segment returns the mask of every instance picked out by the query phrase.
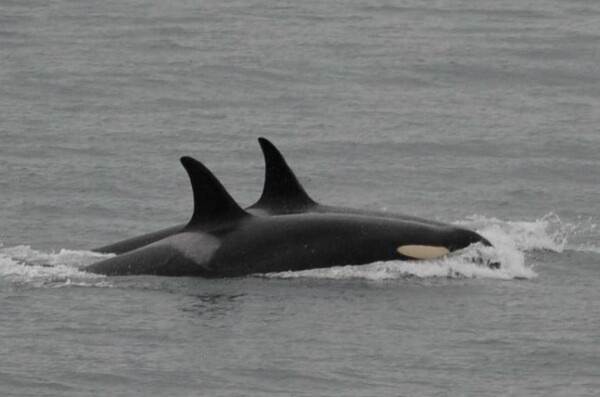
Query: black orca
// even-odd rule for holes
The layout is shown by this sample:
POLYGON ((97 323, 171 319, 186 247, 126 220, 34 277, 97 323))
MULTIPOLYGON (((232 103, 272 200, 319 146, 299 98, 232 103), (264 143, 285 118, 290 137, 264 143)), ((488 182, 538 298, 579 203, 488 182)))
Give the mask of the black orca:
POLYGON ((380 211, 364 210, 345 207, 331 206, 319 204, 308 195, 281 153, 272 143, 265 138, 262 137, 258 139, 265 158, 265 180, 262 194, 257 203, 247 208, 254 213, 270 215, 301 213, 332 213, 362 215, 366 216, 390 218, 410 221, 441 226, 448 226, 443 223, 403 214, 380 211))
POLYGON ((109 275, 145 275, 215 277, 236 277, 259 273, 303 270, 313 268, 365 264, 378 261, 426 259, 440 257, 478 242, 485 243, 484 239, 473 231, 448 225, 436 225, 397 219, 350 214, 318 214, 308 213, 263 217, 250 214, 239 206, 212 173, 199 162, 189 157, 183 157, 181 161, 189 176, 194 194, 194 211, 191 220, 181 231, 142 247, 88 266, 85 270, 95 273, 109 275))
MULTIPOLYGON (((446 226, 443 223, 407 215, 393 213, 381 211, 372 211, 341 207, 328 206, 319 204, 308 195, 281 153, 270 141, 262 137, 258 139, 265 159, 265 177, 262 195, 257 202, 245 210, 252 214, 262 216, 302 213, 329 213, 350 214, 381 217, 412 221, 441 226, 446 226)), ((121 254, 141 247, 184 230, 186 223, 177 225, 93 249, 94 252, 121 254)))

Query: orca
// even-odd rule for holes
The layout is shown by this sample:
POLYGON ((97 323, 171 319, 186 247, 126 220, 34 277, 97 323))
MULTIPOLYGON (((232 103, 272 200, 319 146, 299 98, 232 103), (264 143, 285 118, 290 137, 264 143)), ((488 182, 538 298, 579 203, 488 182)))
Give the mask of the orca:
MULTIPOLYGON (((446 226, 443 223, 407 215, 380 211, 373 211, 323 205, 319 204, 309 196, 281 153, 272 142, 261 136, 258 140, 265 159, 265 176, 262 194, 259 200, 254 204, 248 207, 246 211, 254 215, 267 216, 302 213, 329 213, 350 214, 399 219, 441 226, 446 226)), ((121 254, 141 247, 182 231, 187 224, 183 223, 177 225, 93 249, 93 252, 121 254)))
POLYGON ((323 205, 318 203, 308 195, 281 153, 267 138, 258 138, 265 160, 265 180, 262 195, 256 203, 248 208, 252 213, 271 215, 302 213, 328 213, 349 214, 397 219, 422 223, 441 226, 446 226, 446 224, 418 217, 397 213, 383 211, 365 210, 346 207, 323 205))
POLYGON ((215 176, 201 163, 189 157, 182 157, 181 162, 188 174, 192 186, 194 201, 194 210, 191 219, 181 231, 139 248, 85 267, 87 271, 111 276, 130 275, 186 276, 212 278, 238 277, 259 273, 291 271, 347 265, 356 265, 372 263, 378 261, 427 259, 441 257, 475 243, 486 243, 485 239, 473 231, 448 225, 435 225, 399 219, 351 214, 331 213, 316 214, 312 213, 290 214, 275 216, 257 216, 241 208, 229 194, 215 176))

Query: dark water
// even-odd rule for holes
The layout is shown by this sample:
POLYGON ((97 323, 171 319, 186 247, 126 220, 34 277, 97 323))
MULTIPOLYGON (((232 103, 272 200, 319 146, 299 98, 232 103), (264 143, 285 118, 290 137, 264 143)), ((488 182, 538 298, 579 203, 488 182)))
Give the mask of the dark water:
POLYGON ((600 388, 600 210, 600 3, 589 1, 514 1, 500 2, 220 2, 0 1, 0 395, 39 396, 112 395, 386 395, 438 395, 595 396, 600 388), (211 168, 243 206, 253 203, 261 192, 263 177, 262 156, 254 138, 266 136, 281 148, 311 195, 321 203, 402 212, 463 225, 477 230, 496 245, 494 254, 506 265, 500 270, 481 269, 469 261, 470 252, 433 263, 384 263, 228 280, 173 279, 154 277, 107 278, 85 274, 77 269, 100 258, 88 249, 187 220, 191 211, 191 191, 178 157, 192 154, 211 168))

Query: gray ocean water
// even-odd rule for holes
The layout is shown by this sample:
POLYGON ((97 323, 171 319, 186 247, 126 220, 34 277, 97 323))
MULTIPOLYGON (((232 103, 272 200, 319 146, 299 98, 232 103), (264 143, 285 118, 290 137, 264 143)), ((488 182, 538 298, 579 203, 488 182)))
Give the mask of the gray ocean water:
POLYGON ((68 1, 0 0, 0 396, 244 396, 484 396, 598 396, 600 388, 600 45, 600 2, 588 0, 424 1, 68 1), (264 162, 255 138, 265 135, 280 148, 310 194, 321 203, 406 213, 471 227, 491 240, 503 265, 499 270, 482 269, 463 256, 421 263, 383 263, 225 280, 148 277, 103 277, 86 274, 77 268, 103 258, 89 249, 188 220, 192 210, 191 189, 178 157, 191 154, 209 166, 242 205, 250 205, 261 195, 264 162))

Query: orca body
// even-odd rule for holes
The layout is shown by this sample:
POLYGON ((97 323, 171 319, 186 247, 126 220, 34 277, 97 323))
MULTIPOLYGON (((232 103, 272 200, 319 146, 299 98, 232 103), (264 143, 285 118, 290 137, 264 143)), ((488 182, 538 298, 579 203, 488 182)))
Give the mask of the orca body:
MULTIPOLYGON (((261 198, 254 204, 245 210, 250 213, 259 216, 271 216, 289 214, 314 213, 323 214, 347 214, 395 219, 416 222, 444 227, 449 225, 412 216, 381 211, 372 211, 341 207, 322 205, 316 202, 308 195, 281 153, 271 142, 264 138, 258 138, 265 160, 265 180, 261 198)), ((187 224, 181 224, 138 236, 94 249, 95 252, 120 254, 131 251, 183 231, 187 224)))
POLYGON ((333 214, 344 214, 395 219, 445 227, 449 225, 443 223, 409 215, 380 211, 366 210, 337 206, 331 206, 319 204, 308 195, 281 153, 270 141, 262 137, 258 139, 265 159, 265 180, 262 194, 257 203, 247 208, 255 214, 274 215, 304 213, 333 214))
POLYGON ((138 236, 97 248, 93 249, 92 251, 100 253, 111 253, 119 255, 136 249, 152 243, 180 232, 183 230, 186 225, 185 223, 138 236))
POLYGON ((85 270, 104 275, 145 275, 215 277, 236 277, 259 273, 293 271, 334 266, 366 264, 378 261, 428 259, 439 257, 478 242, 486 244, 486 240, 473 231, 452 226, 428 224, 406 220, 350 214, 319 214, 309 213, 274 216, 259 216, 253 215, 239 207, 214 175, 200 163, 185 156, 181 161, 189 175, 194 195, 194 213, 189 223, 179 232, 121 255, 90 265, 85 270))

